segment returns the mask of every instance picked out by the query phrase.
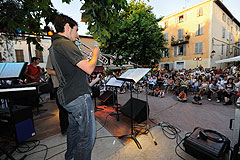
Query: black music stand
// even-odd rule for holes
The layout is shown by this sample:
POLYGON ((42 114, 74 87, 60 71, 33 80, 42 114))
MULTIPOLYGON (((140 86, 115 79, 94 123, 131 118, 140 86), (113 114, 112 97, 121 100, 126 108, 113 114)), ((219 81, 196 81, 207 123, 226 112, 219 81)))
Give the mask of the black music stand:
POLYGON ((92 96, 94 100, 94 104, 95 112, 98 111, 105 110, 102 108, 98 108, 96 103, 96 99, 100 94, 100 92, 98 88, 93 86, 101 79, 98 77, 92 81, 89 85, 91 87, 92 91, 92 96))
POLYGON ((119 139, 124 138, 129 138, 133 139, 139 149, 142 149, 141 145, 136 138, 136 135, 140 132, 135 132, 134 134, 133 117, 133 110, 132 93, 132 87, 134 82, 136 83, 152 69, 150 68, 138 68, 136 69, 130 69, 128 70, 119 77, 118 76, 117 80, 127 81, 130 82, 130 98, 131 104, 130 102, 131 108, 131 114, 130 112, 131 118, 131 134, 127 135, 123 135, 119 137, 119 139))
POLYGON ((118 80, 114 77, 112 77, 106 84, 106 86, 114 87, 113 94, 113 106, 116 111, 116 113, 110 113, 110 115, 116 116, 117 120, 118 122, 119 120, 119 110, 118 106, 119 107, 117 95, 117 88, 121 88, 124 83, 124 81, 118 80), (116 93, 116 97, 115 99, 115 95, 116 93), (116 101, 117 103, 114 102, 116 101), (116 103, 116 108, 115 106, 116 103))

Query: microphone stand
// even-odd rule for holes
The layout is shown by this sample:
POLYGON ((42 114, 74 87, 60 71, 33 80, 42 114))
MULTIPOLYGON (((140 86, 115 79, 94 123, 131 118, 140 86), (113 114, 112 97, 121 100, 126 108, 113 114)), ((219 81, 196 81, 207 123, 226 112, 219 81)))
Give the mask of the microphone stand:
POLYGON ((132 88, 133 86, 131 81, 130 83, 130 98, 131 104, 130 102, 131 107, 131 111, 130 115, 131 113, 131 119, 130 117, 131 121, 131 134, 127 135, 123 135, 118 138, 120 139, 125 138, 129 138, 133 139, 139 149, 142 149, 141 145, 137 139, 136 140, 136 135, 140 132, 136 132, 134 133, 133 117, 133 107, 132 92, 132 88))
POLYGON ((146 108, 147 112, 146 110, 147 114, 147 118, 145 128, 146 129, 144 133, 143 134, 151 133, 150 134, 152 139, 155 145, 157 145, 157 143, 150 130, 149 119, 149 110, 148 95, 148 90, 149 86, 147 82, 147 80, 145 84, 146 86, 146 108))

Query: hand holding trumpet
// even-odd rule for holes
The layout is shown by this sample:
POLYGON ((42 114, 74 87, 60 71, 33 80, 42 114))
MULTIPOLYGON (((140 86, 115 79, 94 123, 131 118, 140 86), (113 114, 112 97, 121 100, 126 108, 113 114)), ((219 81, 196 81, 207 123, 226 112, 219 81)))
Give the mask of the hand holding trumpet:
POLYGON ((89 61, 93 58, 93 54, 96 54, 97 52, 98 61, 106 65, 107 63, 108 65, 108 59, 102 54, 101 53, 98 46, 94 45, 97 46, 93 48, 93 49, 88 46, 80 41, 81 40, 77 39, 76 42, 75 42, 78 47, 79 48, 81 52, 88 56, 88 61, 89 61), (88 49, 90 49, 90 53, 87 52, 82 49, 82 47, 84 47, 88 49))
POLYGON ((92 60, 95 56, 97 60, 98 59, 100 52, 99 46, 96 46, 98 47, 94 47, 93 49, 90 49, 89 54, 92 52, 92 58, 91 58, 92 60))

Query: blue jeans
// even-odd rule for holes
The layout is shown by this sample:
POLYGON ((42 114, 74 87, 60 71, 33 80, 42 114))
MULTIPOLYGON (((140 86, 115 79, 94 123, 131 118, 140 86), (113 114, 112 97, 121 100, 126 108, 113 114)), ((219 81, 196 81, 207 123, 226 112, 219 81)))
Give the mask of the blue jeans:
POLYGON ((68 160, 74 158, 74 160, 91 160, 91 154, 95 140, 96 134, 96 125, 95 121, 94 108, 92 100, 90 94, 85 94, 81 96, 80 96, 68 104, 63 107, 69 112, 68 116, 69 124, 67 131, 67 151, 65 155, 65 159, 68 160))
POLYGON ((198 92, 198 90, 199 86, 192 85, 192 90, 193 94, 194 92, 198 92))

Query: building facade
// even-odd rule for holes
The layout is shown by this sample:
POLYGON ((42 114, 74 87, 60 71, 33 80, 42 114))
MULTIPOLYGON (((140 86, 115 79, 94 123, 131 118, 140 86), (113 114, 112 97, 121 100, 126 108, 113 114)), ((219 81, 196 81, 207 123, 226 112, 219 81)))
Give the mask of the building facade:
MULTIPOLYGON (((2 34, 0 40, 0 61, 3 62, 26 62, 30 63, 31 59, 31 57, 38 57, 40 58, 40 62, 39 66, 43 68, 47 67, 46 66, 47 60, 49 53, 48 47, 49 48, 51 44, 51 37, 47 36, 43 38, 38 38, 39 44, 43 47, 43 51, 36 50, 36 46, 33 44, 31 42, 29 46, 24 36, 22 36, 16 37, 11 40, 2 34)), ((80 34, 80 41, 93 49, 94 45, 95 40, 90 36, 81 36, 80 34)), ((81 46, 81 49, 86 51, 88 54, 89 50, 90 49, 81 46)))
POLYGON ((215 61, 235 56, 240 55, 239 36, 240 38, 240 23, 223 4, 220 0, 207 0, 200 3, 163 18, 159 23, 160 27, 165 29, 164 34, 167 41, 167 45, 165 46, 169 49, 162 53, 162 57, 160 61, 160 66, 169 69, 181 69, 185 68, 187 69, 194 68, 200 65, 209 68, 214 66, 219 67, 224 67, 226 64, 214 64, 215 61))

